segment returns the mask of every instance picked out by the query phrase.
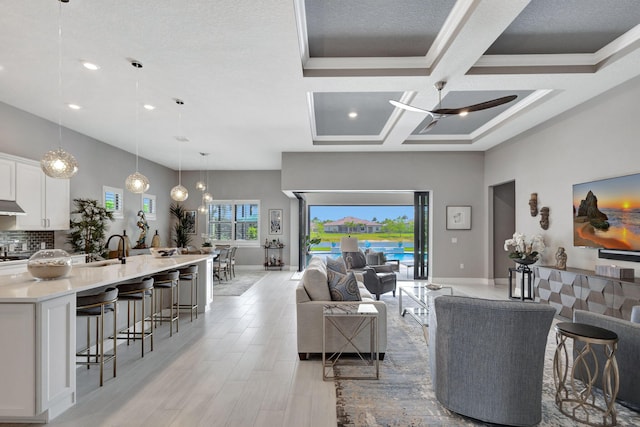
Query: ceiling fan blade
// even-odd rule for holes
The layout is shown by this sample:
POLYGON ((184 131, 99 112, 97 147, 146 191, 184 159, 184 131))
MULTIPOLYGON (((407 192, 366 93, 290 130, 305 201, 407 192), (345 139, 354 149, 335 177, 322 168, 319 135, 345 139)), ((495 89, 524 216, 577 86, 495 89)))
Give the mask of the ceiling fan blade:
POLYGON ((435 126, 438 121, 438 119, 434 119, 417 133, 422 134, 429 132, 435 126))
POLYGON ((390 103, 396 107, 409 111, 423 113, 429 114, 429 115, 433 116, 432 112, 428 110, 426 110, 407 104, 397 101, 393 100, 389 100, 390 103))
POLYGON ((503 104, 510 102, 516 99, 518 95, 512 95, 503 97, 480 103, 472 105, 466 107, 456 108, 443 108, 432 111, 433 114, 450 115, 455 115, 466 112, 472 112, 486 109, 496 107, 503 104))

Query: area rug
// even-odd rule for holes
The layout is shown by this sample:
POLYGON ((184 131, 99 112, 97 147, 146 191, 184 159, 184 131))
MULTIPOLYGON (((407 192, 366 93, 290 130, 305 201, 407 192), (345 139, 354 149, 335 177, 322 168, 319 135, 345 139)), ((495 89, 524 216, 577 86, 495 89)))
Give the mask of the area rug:
MULTIPOLYGON (((398 314, 398 299, 383 294, 382 298, 387 304, 388 327, 387 340, 387 349, 384 360, 380 366, 380 380, 335 380, 337 403, 337 418, 339 427, 384 426, 424 427, 429 426, 478 426, 490 425, 452 413, 438 403, 432 386, 429 365, 429 357, 421 327, 410 316, 402 317, 398 314)), ((563 415, 554 404, 554 387, 552 369, 553 356, 555 349, 555 335, 550 333, 545 359, 545 372, 543 386, 542 419, 540 426, 576 426, 575 422, 563 415)), ((616 405, 618 413, 618 426, 640 426, 640 414, 632 411, 620 405, 616 405)), ((351 367, 336 367, 339 375, 351 367)))
POLYGON ((214 278, 213 285, 213 296, 240 296, 255 284, 266 276, 268 272, 266 271, 237 271, 235 278, 228 280, 223 280, 220 284, 217 279, 214 278))

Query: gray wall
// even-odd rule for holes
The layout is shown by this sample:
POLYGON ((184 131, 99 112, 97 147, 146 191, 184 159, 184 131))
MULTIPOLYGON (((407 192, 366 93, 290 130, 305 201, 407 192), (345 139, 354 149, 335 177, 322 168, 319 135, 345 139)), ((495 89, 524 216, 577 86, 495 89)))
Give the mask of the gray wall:
MULTIPOLYGON (((295 221, 297 231, 297 211, 291 211, 289 198, 281 190, 281 171, 212 171, 208 173, 210 187, 208 191, 212 194, 215 200, 260 200, 260 232, 258 242, 248 245, 240 243, 236 255, 237 263, 241 265, 262 265, 264 258, 264 251, 260 245, 264 244, 265 239, 278 239, 286 245, 283 255, 286 268, 290 266, 292 259, 297 265, 297 256, 291 255, 293 249, 297 249, 297 241, 292 243, 292 237, 297 240, 297 235, 291 233, 291 222, 295 221), (268 218, 269 209, 283 209, 283 233, 279 235, 269 235, 268 218)), ((182 173, 182 184, 189 190, 189 197, 183 204, 187 209, 196 210, 201 203, 202 192, 195 189, 195 184, 200 178, 200 171, 188 171, 182 173)), ((198 215, 197 235, 192 242, 196 246, 201 246, 202 240, 200 234, 206 230, 206 215, 198 215)))
POLYGON ((479 152, 454 153, 450 152, 426 153, 385 153, 352 152, 348 153, 283 153, 282 170, 282 188, 285 192, 344 191, 429 191, 431 195, 430 273, 434 280, 446 279, 450 282, 460 282, 479 283, 487 276, 486 232, 487 228, 486 201, 483 189, 484 167, 484 154, 479 152), (470 205, 472 209, 472 230, 446 230, 446 209, 447 205, 470 205), (456 238, 458 243, 453 243, 452 238, 456 238))
MULTIPOLYGON (((568 257, 567 266, 592 270, 596 264, 612 264, 611 260, 597 259, 597 249, 573 247, 572 202, 572 184, 640 172, 640 145, 637 140, 640 133, 640 122, 637 117, 637 104, 640 97, 640 79, 636 78, 509 142, 486 152, 485 184, 489 186, 515 179, 516 191, 516 230, 528 234, 542 233, 548 247, 543 255, 542 264, 555 265, 554 255, 558 246, 565 247, 568 257), (542 230, 539 224, 540 217, 530 217, 528 202, 530 193, 538 192, 538 207, 546 206, 550 208, 550 225, 548 230, 542 230)), ((619 265, 636 269, 636 275, 640 274, 638 263, 615 261, 619 265)))
MULTIPOLYGON (((75 198, 92 198, 102 202, 102 185, 125 189, 125 178, 135 171, 135 155, 116 148, 84 135, 64 128, 63 132, 62 147, 74 155, 79 163, 79 172, 70 180, 70 189, 71 201, 75 198)), ((57 148, 58 144, 58 125, 0 102, 0 152, 38 161, 46 151, 57 148)), ((169 192, 177 178, 177 174, 172 170, 141 158, 139 164, 139 171, 150 179, 151 186, 148 192, 157 196, 158 220, 149 221, 150 235, 157 229, 161 236, 163 245, 169 243, 170 218, 168 212, 168 208, 170 201, 169 192)), ((124 219, 112 222, 108 233, 121 233, 126 229, 133 244, 139 235, 139 230, 136 225, 137 213, 141 206, 141 196, 124 190, 124 219)), ((56 247, 64 247, 67 232, 56 232, 56 247)))

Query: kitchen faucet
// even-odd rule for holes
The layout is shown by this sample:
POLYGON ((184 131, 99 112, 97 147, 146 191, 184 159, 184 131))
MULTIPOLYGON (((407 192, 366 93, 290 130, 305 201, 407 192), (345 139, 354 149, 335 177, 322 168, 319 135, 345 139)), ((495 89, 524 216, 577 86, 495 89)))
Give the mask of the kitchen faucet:
POLYGON ((119 238, 120 240, 117 251, 118 255, 118 259, 120 260, 121 264, 126 264, 125 243, 125 239, 123 235, 116 234, 109 236, 109 238, 108 238, 105 246, 107 250, 108 251, 110 240, 114 237, 119 238), (120 255, 120 246, 122 249, 122 255, 120 255))

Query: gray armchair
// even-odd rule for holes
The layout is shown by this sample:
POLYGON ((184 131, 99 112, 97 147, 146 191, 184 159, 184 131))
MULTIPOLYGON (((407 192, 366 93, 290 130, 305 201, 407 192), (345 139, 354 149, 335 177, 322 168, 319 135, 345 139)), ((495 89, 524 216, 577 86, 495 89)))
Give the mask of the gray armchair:
POLYGON ((451 411, 486 422, 519 426, 535 425, 541 421, 542 386, 545 348, 555 309, 550 306, 532 302, 497 301, 455 296, 440 296, 433 299, 432 306, 435 310, 435 316, 430 312, 429 337, 431 372, 436 396, 440 403, 451 411))
POLYGON ((380 295, 387 292, 393 292, 394 298, 396 294, 396 289, 397 277, 390 265, 378 265, 376 266, 367 266, 362 270, 365 286, 370 293, 375 295, 377 300, 380 300, 380 295))

